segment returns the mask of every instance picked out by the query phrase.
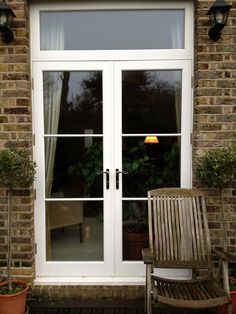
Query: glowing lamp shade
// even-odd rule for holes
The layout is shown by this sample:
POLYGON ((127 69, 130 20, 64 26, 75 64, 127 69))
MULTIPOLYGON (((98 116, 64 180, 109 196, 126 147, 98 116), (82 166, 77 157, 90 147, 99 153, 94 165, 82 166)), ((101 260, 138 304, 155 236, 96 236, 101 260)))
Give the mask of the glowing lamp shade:
POLYGON ((157 137, 155 136, 146 136, 145 141, 144 139, 144 143, 147 143, 152 144, 157 143, 155 144, 159 143, 159 141, 157 137))

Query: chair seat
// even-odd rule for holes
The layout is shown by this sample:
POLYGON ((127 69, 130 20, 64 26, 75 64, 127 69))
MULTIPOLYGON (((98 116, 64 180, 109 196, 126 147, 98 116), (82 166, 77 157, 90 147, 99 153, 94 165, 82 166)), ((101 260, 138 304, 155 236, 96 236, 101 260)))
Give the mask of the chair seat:
POLYGON ((152 276, 154 282, 153 289, 153 300, 158 302, 172 306, 196 309, 206 308, 210 308, 219 306, 230 302, 229 297, 223 289, 212 279, 186 280, 176 280, 161 278, 156 276, 152 276))

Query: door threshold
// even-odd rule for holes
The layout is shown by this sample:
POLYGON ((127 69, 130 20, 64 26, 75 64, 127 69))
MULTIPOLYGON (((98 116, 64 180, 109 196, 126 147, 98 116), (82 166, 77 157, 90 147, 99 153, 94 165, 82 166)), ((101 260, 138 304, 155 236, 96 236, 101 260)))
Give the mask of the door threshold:
POLYGON ((83 276, 79 277, 36 277, 34 281, 34 285, 82 285, 86 286, 99 285, 104 285, 117 286, 117 285, 124 286, 131 285, 139 286, 143 286, 145 283, 145 277, 143 276, 131 277, 115 277, 111 276, 101 277, 86 277, 83 276))

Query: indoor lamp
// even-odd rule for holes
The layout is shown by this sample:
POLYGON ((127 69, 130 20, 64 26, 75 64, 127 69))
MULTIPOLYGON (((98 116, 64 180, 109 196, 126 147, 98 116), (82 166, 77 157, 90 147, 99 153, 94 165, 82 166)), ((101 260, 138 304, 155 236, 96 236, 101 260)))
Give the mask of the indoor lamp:
POLYGON ((146 136, 145 141, 144 139, 144 143, 147 143, 151 144, 155 143, 159 143, 159 141, 157 137, 158 136, 146 136))

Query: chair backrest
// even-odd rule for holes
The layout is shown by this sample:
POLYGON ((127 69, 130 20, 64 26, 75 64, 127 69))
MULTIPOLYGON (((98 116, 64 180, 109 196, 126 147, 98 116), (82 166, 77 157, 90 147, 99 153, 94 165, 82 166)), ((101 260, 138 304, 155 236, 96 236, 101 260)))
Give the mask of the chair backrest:
POLYGON ((206 214, 205 200, 204 196, 200 191, 193 189, 169 188, 159 189, 148 191, 149 237, 149 245, 153 252, 155 267, 176 268, 207 269, 212 269, 212 264, 210 254, 211 249, 208 225, 206 214))

